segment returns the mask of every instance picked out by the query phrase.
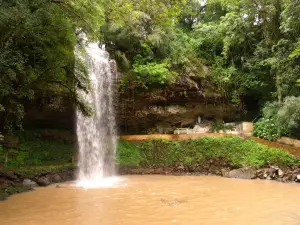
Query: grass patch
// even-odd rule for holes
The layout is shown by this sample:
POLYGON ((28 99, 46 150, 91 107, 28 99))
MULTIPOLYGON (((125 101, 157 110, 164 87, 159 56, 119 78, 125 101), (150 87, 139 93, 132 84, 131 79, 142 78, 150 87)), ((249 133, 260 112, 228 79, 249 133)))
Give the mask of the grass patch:
POLYGON ((57 173, 71 169, 75 169, 75 167, 74 165, 70 163, 66 163, 66 164, 55 165, 39 166, 24 167, 14 168, 12 170, 14 173, 19 175, 19 176, 31 179, 44 174, 55 173, 57 173))
POLYGON ((181 141, 171 141, 160 139, 149 140, 139 145, 123 142, 119 145, 118 152, 118 160, 121 165, 131 165, 133 161, 135 165, 141 165, 147 167, 176 166, 181 164, 190 165, 200 164, 208 160, 213 159, 220 158, 229 163, 235 166, 244 166, 261 167, 269 165, 286 166, 300 165, 300 160, 288 153, 282 150, 268 147, 251 140, 244 140, 239 137, 219 137, 215 138, 211 137, 205 137, 200 139, 193 139, 181 141))
POLYGON ((40 176, 45 174, 56 173, 62 172, 68 170, 72 170, 76 168, 77 167, 70 163, 66 163, 66 164, 55 165, 39 166, 27 166, 11 168, 0 168, 0 176, 2 175, 5 177, 9 177, 13 180, 17 180, 19 178, 23 178, 32 179, 40 176))
POLYGON ((0 186, 0 201, 2 200, 6 200, 9 196, 14 194, 16 193, 20 193, 25 192, 31 190, 31 188, 27 186, 25 186, 21 184, 3 184, 1 185, 0 186))
POLYGON ((38 166, 45 165, 60 164, 64 163, 71 162, 74 151, 74 146, 72 143, 61 140, 48 140, 41 137, 40 133, 36 131, 34 132, 24 132, 19 135, 19 143, 17 148, 5 149, 1 147, 0 150, 0 164, 4 165, 8 168, 16 168, 26 166, 38 166))
POLYGON ((140 152, 135 144, 129 142, 121 141, 118 144, 117 159, 117 163, 122 166, 139 166, 142 160, 142 156, 141 156, 140 152))

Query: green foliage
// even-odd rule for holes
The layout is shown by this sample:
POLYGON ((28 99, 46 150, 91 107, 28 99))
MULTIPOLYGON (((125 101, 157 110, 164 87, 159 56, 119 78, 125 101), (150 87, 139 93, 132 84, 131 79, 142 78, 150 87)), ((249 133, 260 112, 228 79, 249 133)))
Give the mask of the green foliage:
POLYGON ((291 58, 295 58, 300 56, 300 40, 297 44, 296 48, 294 50, 290 55, 291 58))
MULTIPOLYGON (((17 165, 16 167, 7 169, 8 168, 0 168, 0 174, 6 176, 10 177, 14 182, 24 179, 29 179, 36 180, 36 178, 41 176, 45 174, 57 173, 70 170, 74 171, 75 167, 71 164, 59 164, 61 165, 41 166, 31 166, 33 167, 23 166, 17 165)), ((5 199, 11 195, 17 193, 25 192, 33 189, 31 188, 33 187, 26 186, 20 183, 3 183, 5 184, 0 184, 0 201, 5 199)))
POLYGON ((299 109, 300 103, 300 98, 291 96, 285 98, 283 103, 281 105, 277 102, 270 103, 266 104, 263 110, 263 114, 264 118, 257 122, 254 126, 254 136, 255 136, 269 140, 275 140, 280 137, 285 136, 297 136, 298 130, 300 127, 300 113, 299 109))
POLYGON ((145 85, 153 84, 165 84, 169 79, 170 81, 172 77, 172 73, 169 71, 170 65, 171 64, 165 63, 152 63, 142 64, 138 64, 138 62, 134 62, 136 63, 133 66, 133 70, 137 78, 145 83, 145 85))
POLYGON ((143 158, 142 161, 142 165, 146 165, 151 167, 154 166, 168 166, 175 165, 173 164, 182 160, 180 158, 182 150, 180 147, 179 143, 174 142, 170 142, 166 140, 162 139, 157 139, 149 141, 142 143, 139 147, 139 149, 143 158))
POLYGON ((280 102, 287 96, 298 95, 300 91, 295 88, 295 80, 299 79, 299 61, 295 60, 298 56, 299 25, 298 16, 300 12, 299 1, 273 1, 269 0, 260 2, 258 7, 246 0, 229 1, 225 0, 211 0, 206 2, 206 9, 203 15, 202 21, 194 25, 194 37, 199 40, 199 56, 205 58, 211 66, 211 70, 209 83, 214 84, 217 92, 229 101, 239 104, 242 96, 249 93, 249 95, 259 95, 262 102, 269 100, 273 100, 269 92, 273 92, 273 96, 278 98, 280 102), (220 15, 212 20, 210 14, 216 15, 220 15), (217 7, 221 6, 222 10, 217 7))
POLYGON ((139 17, 142 13, 150 19, 152 24, 158 25, 162 27, 166 27, 172 25, 177 19, 181 12, 183 7, 186 3, 186 0, 179 0, 175 1, 165 0, 141 0, 137 1, 125 0, 109 0, 111 1, 106 1, 104 6, 106 19, 110 22, 113 22, 122 26, 126 25, 127 19, 134 17, 139 17))
POLYGON ((200 23, 195 25, 193 32, 193 36, 196 40, 198 43, 198 54, 209 62, 213 62, 213 61, 217 54, 222 52, 223 44, 222 36, 220 30, 219 25, 215 22, 209 22, 205 23, 200 23))
POLYGON ((40 137, 38 133, 27 132, 22 134, 20 138, 20 144, 18 149, 8 149, 0 148, 0 164, 5 164, 6 167, 16 168, 22 166, 34 166, 45 165, 58 164, 63 163, 70 162, 74 151, 74 147, 73 144, 58 140, 46 140, 40 137))
POLYGON ((222 159, 226 162, 235 166, 247 166, 260 167, 270 165, 287 166, 296 165, 300 165, 300 161, 290 154, 279 149, 269 148, 263 145, 259 144, 252 140, 244 140, 239 137, 230 137, 214 138, 207 137, 199 139, 193 139, 182 141, 170 141, 159 139, 150 140, 136 146, 134 152, 137 148, 141 153, 142 158, 141 161, 141 166, 154 167, 170 166, 203 164, 207 161, 217 159, 222 159))
POLYGON ((137 146, 131 143, 123 141, 121 141, 118 143, 117 154, 117 164, 123 166, 139 166, 142 159, 140 152, 138 150, 137 146))
MULTIPOLYGON (((88 116, 91 112, 75 91, 76 87, 89 91, 89 82, 84 64, 78 59, 74 71, 75 59, 74 50, 79 32, 86 32, 90 40, 99 39, 116 60, 123 77, 120 86, 123 92, 134 93, 140 91, 151 91, 151 88, 161 88, 184 77, 190 76, 203 88, 209 87, 218 97, 227 102, 242 106, 245 95, 259 99, 258 107, 269 101, 277 100, 281 104, 287 96, 300 96, 299 86, 295 85, 300 78, 299 50, 300 30, 299 20, 300 8, 300 0, 267 0, 256 2, 245 0, 209 0, 205 1, 191 0, 142 0, 138 1, 124 0, 75 0, 37 0, 33 1, 21 0, 2 1, 0 8, 0 67, 1 71, 0 84, 0 129, 10 133, 15 129, 21 129, 23 119, 28 107, 38 102, 42 106, 47 106, 54 110, 62 110, 66 101, 74 103, 88 116)), ((294 117, 288 124, 289 129, 298 129, 294 117)), ((282 112, 293 109, 282 108, 282 112)))
POLYGON ((229 124, 225 124, 224 121, 222 123, 218 122, 215 122, 211 125, 210 132, 217 132, 224 131, 222 132, 231 131, 234 129, 234 126, 229 124))
POLYGON ((252 166, 276 165, 281 166, 286 166, 299 165, 299 159, 296 158, 287 152, 284 151, 279 149, 272 148, 268 149, 264 148, 259 148, 255 149, 251 149, 250 151, 244 159, 244 164, 252 166))
POLYGON ((83 82, 85 75, 85 71, 78 70, 76 75, 74 72, 75 59, 74 50, 76 43, 76 35, 75 30, 77 26, 89 34, 95 32, 88 32, 100 26, 101 16, 93 13, 99 13, 99 1, 87 1, 83 0, 79 1, 53 1, 39 0, 33 1, 19 0, 3 1, 0 7, 0 66, 1 70, 0 85, 0 102, 1 126, 7 132, 11 132, 16 128, 21 128, 22 122, 25 112, 24 106, 37 100, 41 102, 46 98, 49 105, 57 108, 63 108, 61 99, 67 99, 75 103, 80 106, 84 106, 80 98, 79 100, 74 87, 84 88, 83 82))
POLYGON ((22 184, 1 184, 0 187, 0 201, 3 200, 4 200, 11 195, 17 193, 25 192, 31 190, 31 188, 22 184))
POLYGON ((73 164, 64 162, 66 163, 64 163, 55 165, 56 164, 50 165, 35 165, 27 166, 29 165, 23 166, 19 166, 12 168, 7 168, 15 174, 16 174, 20 177, 22 177, 30 179, 34 179, 37 177, 41 176, 41 174, 45 174, 58 173, 63 171, 74 170, 75 168, 75 166, 73 164))
MULTIPOLYGON (((197 57, 196 50, 197 42, 191 36, 175 23, 181 12, 184 8, 186 1, 155 1, 143 0, 144 4, 148 4, 147 8, 139 1, 134 2, 123 0, 124 6, 120 5, 113 10, 119 10, 124 13, 120 15, 121 21, 116 21, 109 19, 107 23, 102 26, 103 41, 104 41, 108 50, 116 60, 121 70, 125 73, 123 77, 125 87, 130 91, 143 87, 147 89, 150 87, 161 86, 176 81, 178 74, 202 74, 203 72, 201 59, 197 57), (166 18, 166 16, 172 16, 172 18, 166 18), (159 11, 154 10, 159 8, 159 11), (134 79, 128 79, 129 77, 134 79)), ((111 18, 111 10, 106 15, 111 18)))
POLYGON ((285 127, 289 130, 300 128, 300 97, 296 97, 292 96, 290 97, 286 97, 283 104, 279 109, 277 113, 277 124, 285 127))
POLYGON ((274 119, 270 118, 272 119, 262 119, 255 123, 254 125, 254 129, 253 136, 272 141, 277 140, 282 135, 279 130, 277 124, 276 124, 274 119))
POLYGON ((198 46, 197 40, 193 38, 190 34, 179 28, 174 28, 169 34, 169 38, 170 42, 166 43, 169 49, 168 56, 170 58, 171 62, 174 66, 178 68, 179 67, 186 66, 193 67, 197 66, 194 60, 197 59, 197 54, 196 50, 198 46))

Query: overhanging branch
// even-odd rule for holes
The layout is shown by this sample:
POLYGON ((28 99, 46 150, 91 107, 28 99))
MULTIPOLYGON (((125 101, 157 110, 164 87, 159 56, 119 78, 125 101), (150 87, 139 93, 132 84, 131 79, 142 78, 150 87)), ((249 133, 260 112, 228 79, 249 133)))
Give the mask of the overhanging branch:
POLYGON ((85 23, 89 28, 97 37, 99 40, 100 38, 98 34, 93 28, 87 20, 79 14, 73 10, 71 8, 68 4, 63 1, 57 0, 51 0, 52 3, 60 5, 62 8, 73 14, 85 23))

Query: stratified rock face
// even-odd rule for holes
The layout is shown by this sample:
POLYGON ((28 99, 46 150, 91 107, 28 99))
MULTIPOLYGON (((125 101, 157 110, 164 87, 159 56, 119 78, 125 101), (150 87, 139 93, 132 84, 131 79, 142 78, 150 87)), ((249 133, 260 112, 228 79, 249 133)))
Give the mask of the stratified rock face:
POLYGON ((155 89, 148 92, 145 91, 129 97, 128 93, 119 96, 118 113, 118 124, 120 124, 121 129, 121 133, 133 134, 136 133, 173 133, 175 128, 186 127, 193 128, 199 115, 203 122, 203 118, 209 120, 216 119, 233 121, 238 119, 240 115, 240 111, 238 107, 227 103, 223 103, 223 99, 208 88, 204 88, 201 84, 201 81, 195 81, 188 77, 183 77, 175 83, 163 89, 155 89))
POLYGON ((52 108, 47 105, 35 106, 39 103, 31 104, 26 112, 24 120, 24 127, 27 129, 32 129, 36 128, 43 129, 47 128, 48 129, 61 129, 72 130, 74 129, 75 113, 75 108, 72 103, 69 99, 64 99, 61 108, 52 108))
MULTIPOLYGON (((201 77, 193 76, 182 76, 175 82, 165 87, 146 90, 145 89, 135 90, 126 89, 125 93, 119 93, 118 99, 115 99, 118 124, 120 134, 135 134, 158 133, 173 133, 175 128, 186 127, 194 128, 197 117, 201 116, 202 121, 216 119, 231 122, 239 120, 241 113, 240 109, 224 100, 213 88, 203 81, 201 77)), ((32 105, 26 112, 24 123, 25 128, 58 129, 74 130, 75 118, 74 116, 75 108, 69 100, 65 99, 63 103, 64 107, 59 109, 54 109, 46 105, 40 106, 32 105)), ((119 81, 122 75, 116 72, 116 84, 119 81)), ((112 64, 114 72, 116 71, 116 65, 112 64)))

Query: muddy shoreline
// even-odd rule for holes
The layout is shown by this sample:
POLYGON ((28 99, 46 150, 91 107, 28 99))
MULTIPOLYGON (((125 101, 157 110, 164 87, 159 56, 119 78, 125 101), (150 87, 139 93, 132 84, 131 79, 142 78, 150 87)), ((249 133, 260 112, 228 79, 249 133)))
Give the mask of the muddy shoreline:
MULTIPOLYGON (((238 168, 225 163, 221 160, 211 160, 200 165, 187 166, 181 165, 174 167, 145 168, 141 167, 135 167, 123 166, 119 167, 119 175, 158 175, 181 176, 219 176, 228 178, 245 179, 251 179, 272 180, 282 182, 289 182, 300 183, 300 166, 285 167, 271 166, 261 168, 241 167, 238 168)), ((53 184, 76 180, 76 167, 69 167, 57 171, 46 171, 27 174, 27 173, 20 174, 20 173, 7 170, 0 170, 0 200, 5 200, 10 196, 14 194, 33 190, 37 187, 44 187, 53 184)))

